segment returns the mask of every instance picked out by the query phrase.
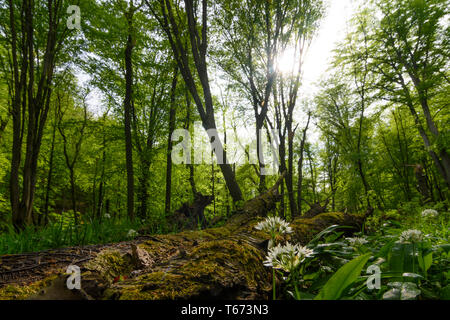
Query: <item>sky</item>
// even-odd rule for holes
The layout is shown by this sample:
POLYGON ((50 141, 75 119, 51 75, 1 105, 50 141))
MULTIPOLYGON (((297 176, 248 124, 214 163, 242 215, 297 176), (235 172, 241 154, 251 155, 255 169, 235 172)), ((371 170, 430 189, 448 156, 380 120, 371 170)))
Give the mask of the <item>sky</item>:
POLYGON ((326 15, 322 22, 318 33, 313 41, 306 55, 303 67, 304 72, 303 77, 302 91, 311 94, 317 91, 317 87, 313 84, 321 79, 319 78, 324 75, 328 67, 333 54, 333 50, 336 46, 336 44, 344 39, 346 32, 346 26, 347 22, 355 12, 356 6, 355 0, 328 0, 328 6, 326 11, 326 15))

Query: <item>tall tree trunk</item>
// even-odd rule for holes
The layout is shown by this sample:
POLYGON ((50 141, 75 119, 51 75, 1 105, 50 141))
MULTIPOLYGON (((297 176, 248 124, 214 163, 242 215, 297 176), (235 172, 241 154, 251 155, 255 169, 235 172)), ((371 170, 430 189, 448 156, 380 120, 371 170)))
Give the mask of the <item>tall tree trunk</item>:
POLYGON ((302 192, 303 172, 303 168, 304 152, 306 141, 306 135, 309 125, 311 117, 311 113, 308 113, 308 118, 307 123, 303 131, 303 133, 300 148, 300 154, 299 159, 297 165, 298 178, 297 183, 297 201, 298 215, 302 215, 302 192))
POLYGON ((61 99, 58 91, 57 98, 58 129, 63 140, 63 152, 66 164, 70 174, 71 201, 75 224, 78 225, 78 220, 76 202, 76 190, 75 171, 75 167, 78 160, 81 152, 81 148, 84 137, 84 132, 87 125, 88 116, 87 105, 85 100, 87 95, 83 98, 84 117, 82 125, 78 132, 79 136, 77 140, 73 143, 75 147, 74 153, 71 158, 68 151, 68 146, 69 142, 62 123, 64 115, 64 113, 61 108, 61 99))
POLYGON ((37 168, 37 163, 50 102, 52 81, 57 53, 61 49, 66 33, 64 32, 58 36, 57 32, 59 25, 62 21, 62 1, 47 0, 48 29, 44 30, 46 36, 45 48, 34 48, 43 43, 36 43, 34 36, 34 0, 22 0, 21 12, 16 16, 13 0, 8 1, 11 34, 12 82, 12 93, 13 137, 10 184, 10 197, 12 213, 12 219, 15 229, 19 231, 32 222, 32 216, 35 193, 37 168), (25 160, 23 166, 22 191, 19 186, 22 146, 24 132, 26 132, 25 160), (21 17, 22 36, 20 46, 17 45, 16 17, 21 17), (35 54, 39 49, 43 49, 42 62, 35 54), (41 64, 35 69, 35 63, 41 64), (18 61, 21 61, 20 69, 18 61))
POLYGON ((133 20, 134 10, 133 1, 131 1, 130 6, 125 15, 126 15, 128 26, 128 37, 125 50, 125 78, 126 86, 124 102, 124 118, 125 140, 126 161, 127 181, 127 215, 130 220, 134 220, 135 215, 134 212, 134 179, 133 156, 133 150, 131 125, 133 90, 133 76, 132 53, 135 43, 133 27, 133 20))
MULTIPOLYGON (((183 43, 185 42, 181 33, 179 23, 177 23, 171 1, 165 0, 160 0, 160 13, 157 13, 153 6, 146 0, 147 5, 157 19, 168 36, 172 49, 185 83, 191 94, 197 107, 204 129, 207 130, 211 143, 214 142, 220 150, 216 150, 216 157, 222 158, 223 154, 217 152, 224 149, 221 140, 217 135, 213 135, 209 129, 217 129, 214 116, 214 109, 207 68, 207 63, 206 59, 208 43, 208 31, 207 20, 208 16, 206 0, 202 0, 201 6, 202 14, 200 27, 194 13, 194 0, 184 0, 184 7, 187 18, 188 33, 196 72, 203 91, 202 99, 200 96, 194 76, 192 72, 191 63, 187 53, 189 49, 183 43)), ((243 199, 241 190, 238 184, 234 173, 226 158, 219 165, 229 190, 234 202, 237 202, 243 199)))
POLYGON ((297 205, 295 201, 293 186, 293 170, 294 172, 293 161, 294 156, 293 153, 293 141, 295 133, 295 130, 292 130, 292 121, 288 121, 287 130, 288 128, 288 167, 287 172, 285 178, 286 186, 288 193, 288 197, 290 206, 291 216, 295 216, 298 211, 297 205))
POLYGON ((169 214, 171 207, 171 199, 172 165, 172 146, 173 148, 172 134, 175 129, 176 113, 175 99, 176 97, 176 90, 178 79, 178 66, 175 66, 172 83, 171 90, 170 102, 169 121, 169 126, 168 141, 166 159, 166 181, 165 204, 165 212, 169 214))
POLYGON ((266 190, 265 174, 266 175, 265 171, 264 152, 262 145, 262 131, 263 123, 259 118, 259 117, 256 110, 256 144, 257 142, 256 149, 259 167, 259 183, 258 190, 260 194, 266 190))
POLYGON ((46 192, 45 196, 44 213, 44 225, 47 225, 49 220, 48 218, 49 210, 49 203, 51 187, 53 170, 54 152, 55 145, 56 131, 56 120, 55 118, 55 123, 53 124, 52 133, 52 138, 50 154, 49 165, 48 163, 49 169, 47 179, 46 192))
MULTIPOLYGON (((404 94, 406 99, 405 103, 407 106, 414 120, 414 122, 421 136, 424 143, 426 149, 433 161, 438 172, 442 176, 446 183, 448 188, 450 188, 450 175, 447 174, 446 164, 444 164, 436 153, 431 146, 431 142, 421 122, 418 114, 414 106, 413 100, 410 93, 409 88, 406 84, 402 74, 397 74, 404 94)), ((450 160, 449 158, 448 164, 450 164, 450 160)), ((446 158, 444 153, 443 155, 445 159, 446 158)))
POLYGON ((102 155, 102 164, 100 180, 98 195, 98 201, 96 215, 97 219, 101 219, 102 215, 104 197, 104 193, 105 175, 106 154, 106 136, 104 132, 103 136, 103 140, 102 147, 103 148, 102 155))
POLYGON ((147 216, 148 210, 148 202, 149 196, 148 189, 148 185, 150 169, 150 162, 146 160, 145 159, 141 165, 142 166, 141 171, 141 175, 139 179, 139 184, 138 197, 139 205, 138 216, 142 219, 143 219, 147 216))
MULTIPOLYGON (((193 196, 194 199, 196 197, 197 191, 195 183, 195 175, 193 161, 193 155, 191 152, 191 158, 188 164, 187 165, 189 169, 189 181, 191 188, 193 196)), ((184 127, 184 129, 190 132, 191 118, 191 102, 188 90, 187 89, 185 93, 186 107, 186 121, 184 127)), ((190 134, 190 139, 191 139, 190 143, 192 146, 192 137, 190 134)))

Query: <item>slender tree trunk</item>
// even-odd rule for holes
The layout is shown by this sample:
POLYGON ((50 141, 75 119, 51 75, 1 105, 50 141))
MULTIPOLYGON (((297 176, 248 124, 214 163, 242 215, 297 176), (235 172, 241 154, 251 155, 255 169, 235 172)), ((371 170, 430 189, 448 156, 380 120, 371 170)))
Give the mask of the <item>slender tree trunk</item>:
POLYGON ((103 142, 102 149, 103 147, 102 158, 102 166, 100 180, 98 195, 98 200, 96 216, 99 220, 101 220, 103 207, 104 194, 105 174, 106 152, 106 137, 104 133, 103 135, 103 142))
POLYGON ((258 189, 259 193, 260 193, 264 192, 266 188, 265 175, 265 170, 264 155, 263 153, 264 151, 262 147, 262 130, 263 123, 259 118, 257 114, 256 115, 256 142, 257 144, 256 149, 259 167, 259 184, 258 189))
POLYGON ((166 182, 165 205, 165 212, 169 213, 171 209, 171 196, 172 162, 171 156, 173 144, 172 139, 172 134, 175 129, 176 115, 176 105, 175 107, 176 90, 178 79, 178 66, 176 66, 174 71, 171 89, 170 105, 169 118, 169 125, 168 142, 166 160, 166 182))
MULTIPOLYGON (((211 134, 209 129, 217 129, 214 116, 214 109, 208 74, 206 57, 208 44, 208 30, 207 21, 208 15, 207 8, 208 2, 204 0, 201 3, 202 14, 200 27, 194 13, 194 0, 184 0, 184 7, 187 18, 188 35, 190 40, 191 50, 194 62, 196 74, 201 85, 203 94, 201 98, 197 87, 189 58, 187 54, 188 49, 184 44, 174 12, 171 1, 160 0, 160 6, 162 17, 156 13, 151 4, 147 0, 146 2, 152 12, 158 19, 161 25, 168 37, 175 57, 186 85, 190 92, 196 104, 204 129, 208 131, 210 142, 214 142, 220 150, 224 150, 220 138, 211 134)), ((226 183, 234 202, 237 202, 243 199, 241 190, 237 182, 233 171, 227 159, 223 159, 223 163, 219 164, 226 183)), ((215 152, 218 158, 223 156, 215 152)))
POLYGON ((125 140, 126 161, 127 179, 127 215, 130 220, 134 220, 135 216, 134 209, 134 179, 133 156, 133 150, 131 126, 132 105, 133 93, 133 77, 132 52, 135 44, 135 40, 133 37, 133 16, 134 12, 133 1, 131 1, 130 6, 126 14, 128 25, 128 37, 125 52, 125 78, 126 86, 124 104, 124 118, 125 140))
POLYGON ((293 186, 293 173, 294 169, 293 162, 294 155, 293 154, 293 142, 295 131, 292 130, 292 121, 288 121, 288 127, 287 125, 288 133, 288 168, 287 173, 285 177, 286 187, 288 192, 288 196, 290 207, 291 215, 294 216, 297 214, 298 210, 295 200, 293 186))
POLYGON ((138 190, 139 209, 138 216, 142 219, 143 219, 147 216, 148 210, 148 198, 149 200, 148 186, 149 176, 150 162, 146 161, 142 164, 142 169, 141 176, 139 179, 139 192, 138 190))
MULTIPOLYGON (((188 164, 187 165, 189 169, 189 182, 192 190, 193 196, 194 199, 196 197, 197 191, 195 183, 195 175, 193 161, 193 155, 191 152, 191 158, 188 164)), ((185 124, 184 129, 190 132, 191 116, 191 102, 188 91, 185 92, 186 106, 186 120, 185 124)), ((192 137, 190 134, 191 144, 192 146, 192 137)))
POLYGON ((45 197, 44 212, 44 225, 47 225, 49 220, 48 218, 49 208, 49 203, 51 187, 52 179, 53 168, 54 154, 55 143, 56 133, 56 118, 53 126, 52 133, 52 140, 50 154, 49 164, 49 169, 47 179, 46 193, 45 197))
MULTIPOLYGON (((433 161, 438 172, 444 179, 446 183, 448 188, 450 188, 450 172, 446 168, 447 165, 443 163, 431 146, 431 142, 421 122, 418 114, 414 106, 413 100, 410 94, 409 89, 405 82, 402 74, 398 74, 399 79, 406 99, 406 104, 414 120, 416 126, 421 136, 424 143, 426 149, 433 161), (449 174, 446 173, 449 172, 449 174)), ((450 158, 447 163, 450 164, 450 158)), ((448 158, 447 157, 443 154, 444 158, 448 158)), ((447 161, 443 158, 444 162, 447 161)), ((447 166, 450 168, 450 165, 447 166)), ((427 124, 430 125, 430 123, 427 124)))
POLYGON ((303 131, 303 134, 300 147, 300 154, 299 159, 297 165, 298 176, 297 185, 297 199, 298 215, 302 214, 302 192, 303 170, 303 166, 304 152, 306 140, 306 136, 310 121, 311 117, 311 113, 308 113, 308 118, 307 123, 303 131))

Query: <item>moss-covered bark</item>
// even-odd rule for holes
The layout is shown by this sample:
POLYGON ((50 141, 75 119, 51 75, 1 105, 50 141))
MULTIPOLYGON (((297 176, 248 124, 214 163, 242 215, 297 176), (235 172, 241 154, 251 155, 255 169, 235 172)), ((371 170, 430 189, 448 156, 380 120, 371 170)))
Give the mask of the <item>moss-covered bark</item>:
MULTIPOLYGON (((82 266, 82 283, 83 297, 89 296, 95 299, 252 299, 269 299, 272 282, 272 271, 262 264, 267 250, 268 235, 253 227, 264 218, 262 213, 270 211, 278 197, 275 186, 266 193, 246 203, 241 211, 232 217, 225 226, 195 231, 187 231, 176 234, 155 236, 137 246, 139 250, 143 250, 146 258, 145 267, 133 258, 132 252, 124 254, 117 251, 106 250, 100 253, 92 260, 82 266)), ((333 224, 353 226, 359 230, 366 215, 350 215, 339 212, 321 214, 311 218, 297 218, 290 223, 294 232, 286 237, 290 242, 306 244, 316 233, 333 224)), ((3 290, 0 290, 0 297, 7 298, 11 296, 3 290)), ((63 285, 60 290, 67 290, 63 285)), ((40 298, 45 298, 45 294, 40 298)))
MULTIPOLYGON (((113 299, 215 299, 266 299, 270 296, 271 284, 271 270, 263 266, 262 262, 265 255, 265 246, 267 235, 254 229, 254 225, 263 218, 243 215, 236 218, 227 225, 220 228, 214 228, 196 232, 187 232, 170 236, 159 236, 141 245, 142 248, 160 259, 154 259, 154 264, 137 276, 111 285, 100 298, 113 299)), ((322 214, 310 219, 297 219, 292 222, 294 232, 289 236, 291 241, 305 243, 323 229, 333 224, 350 225, 359 227, 364 217, 343 214, 338 212, 322 214)))

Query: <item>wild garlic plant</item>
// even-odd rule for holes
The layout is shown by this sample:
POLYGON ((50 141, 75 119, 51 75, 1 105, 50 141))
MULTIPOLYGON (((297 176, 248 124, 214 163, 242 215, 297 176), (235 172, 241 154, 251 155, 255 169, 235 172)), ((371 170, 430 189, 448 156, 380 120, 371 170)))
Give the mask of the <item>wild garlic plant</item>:
POLYGON ((368 243, 368 242, 365 238, 361 237, 354 237, 352 238, 345 238, 345 239, 349 244, 349 246, 353 248, 355 251, 359 251, 360 247, 368 243))
POLYGON ((255 227, 255 229, 263 231, 269 234, 271 238, 269 241, 268 248, 272 248, 275 244, 277 238, 282 235, 292 233, 293 231, 288 222, 278 217, 267 217, 265 220, 259 223, 255 227))
POLYGON ((293 283, 297 296, 299 297, 298 287, 297 285, 300 281, 305 267, 304 263, 306 259, 313 256, 313 250, 298 244, 293 245, 287 241, 284 245, 280 244, 275 246, 277 240, 281 235, 292 233, 293 231, 289 224, 289 223, 278 217, 267 217, 266 219, 255 226, 255 229, 263 231, 269 234, 271 238, 269 241, 267 259, 262 263, 268 267, 272 267, 273 275, 273 299, 276 300, 275 281, 276 271, 280 272, 280 276, 289 275, 285 278, 289 281, 293 283))
MULTIPOLYGON (((263 231, 270 235, 270 239, 268 244, 268 248, 269 252, 273 248, 278 237, 284 234, 292 233, 292 229, 289 225, 289 223, 284 220, 280 218, 275 216, 276 217, 268 217, 263 221, 258 223, 255 227, 255 229, 263 231)), ((272 271, 273 289, 273 299, 276 300, 276 284, 275 267, 272 271)))
MULTIPOLYGON (((416 256, 420 259, 424 260, 423 255, 423 246, 424 236, 422 232, 422 231, 414 229, 410 229, 402 232, 399 237, 398 243, 405 244, 412 244, 412 256, 413 254, 412 265, 413 271, 415 274, 416 270, 416 267, 415 262, 416 256)), ((424 264, 424 261, 421 262, 424 264)))
POLYGON ((274 272, 276 270, 280 272, 282 276, 287 275, 284 279, 293 284, 295 291, 295 296, 298 300, 301 297, 298 289, 298 283, 300 283, 306 266, 306 259, 312 257, 314 253, 313 250, 299 244, 293 245, 288 242, 283 245, 280 244, 270 249, 266 258, 264 265, 268 267, 272 267, 274 272))
POLYGON ((439 214, 438 211, 437 211, 433 209, 426 209, 422 211, 421 215, 422 217, 427 219, 429 218, 433 218, 438 217, 439 214))

